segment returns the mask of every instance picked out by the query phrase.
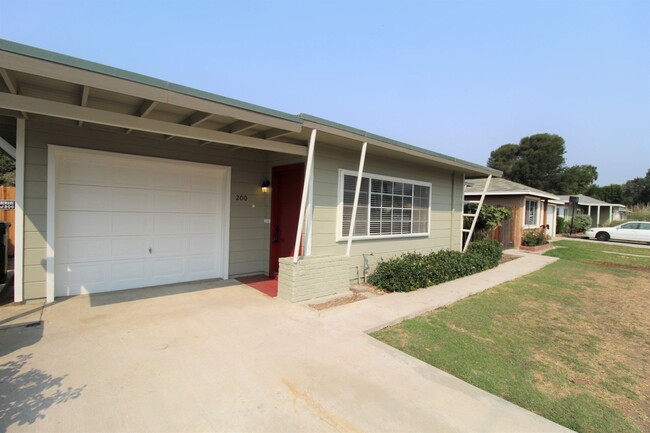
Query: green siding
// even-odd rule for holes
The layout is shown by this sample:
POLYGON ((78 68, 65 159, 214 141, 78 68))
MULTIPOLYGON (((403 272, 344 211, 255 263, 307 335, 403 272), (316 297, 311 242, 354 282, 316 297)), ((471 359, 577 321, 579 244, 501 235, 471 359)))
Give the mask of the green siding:
MULTIPOLYGON (((454 175, 452 171, 411 164, 401 163, 374 156, 372 146, 368 147, 364 172, 431 183, 431 215, 429 236, 386 239, 354 240, 352 244, 352 254, 350 278, 356 278, 356 266, 363 268, 363 254, 374 254, 368 258, 371 270, 380 258, 393 256, 412 251, 426 253, 442 249, 460 249, 462 190, 462 174, 454 175)), ((360 154, 337 147, 317 143, 315 151, 314 209, 312 251, 312 255, 344 255, 346 250, 346 241, 336 242, 337 210, 339 169, 358 170, 360 154)))

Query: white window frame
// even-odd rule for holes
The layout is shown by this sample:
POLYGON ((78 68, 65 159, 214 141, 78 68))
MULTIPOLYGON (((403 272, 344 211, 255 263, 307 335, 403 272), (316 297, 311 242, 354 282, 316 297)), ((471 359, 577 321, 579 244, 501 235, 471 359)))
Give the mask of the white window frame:
MULTIPOLYGON (((353 236, 352 240, 367 240, 380 239, 403 238, 429 237, 431 232, 431 218, 432 196, 432 183, 377 174, 363 171, 362 177, 367 177, 371 179, 382 180, 405 183, 427 187, 429 188, 429 202, 427 216, 427 231, 420 233, 382 235, 373 235, 353 236)), ((349 175, 354 176, 358 176, 358 171, 342 169, 339 169, 338 183, 337 188, 337 208, 336 231, 336 242, 348 241, 349 235, 342 235, 343 221, 343 200, 344 176, 349 175)), ((370 213, 370 196, 369 198, 368 212, 370 213)), ((368 214, 368 224, 370 224, 370 215, 368 214)), ((370 232, 368 227, 368 233, 370 232)))
POLYGON ((541 205, 541 200, 538 198, 526 196, 524 200, 523 224, 523 227, 527 229, 538 228, 542 225, 540 224, 541 219, 540 215, 542 206, 541 205), (537 202, 536 218, 536 223, 531 225, 526 223, 527 218, 526 201, 537 202))

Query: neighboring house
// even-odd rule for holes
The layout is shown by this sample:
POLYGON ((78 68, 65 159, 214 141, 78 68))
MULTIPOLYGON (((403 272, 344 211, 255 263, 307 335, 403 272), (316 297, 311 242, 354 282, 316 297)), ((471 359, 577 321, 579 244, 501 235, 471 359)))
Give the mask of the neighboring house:
MULTIPOLYGON (((593 226, 599 227, 611 221, 616 221, 625 220, 629 212, 623 204, 614 204, 606 202, 587 196, 581 195, 574 195, 578 197, 578 205, 576 209, 576 215, 588 215, 591 217, 593 226)), ((570 195, 560 195, 563 205, 558 207, 558 215, 566 219, 571 218, 570 195)))
MULTIPOLYGON (((558 197, 547 192, 501 178, 495 178, 489 183, 484 200, 485 204, 507 208, 512 211, 512 219, 503 223, 495 236, 506 248, 520 248, 524 230, 537 229, 543 226, 547 228, 547 233, 551 236, 556 235, 556 206, 561 203, 558 197)), ((480 199, 485 187, 486 179, 466 180, 465 200, 475 201, 480 199)))
POLYGON ((349 282, 367 272, 365 257, 372 262, 408 251, 460 250, 462 239, 463 186, 466 179, 502 174, 494 170, 305 114, 293 115, 40 49, 0 40, 0 116, 15 123, 15 133, 2 138, 16 149, 16 222, 15 301, 120 290, 204 279, 279 273, 279 297, 296 301, 347 291, 349 282), (352 242, 348 244, 360 161, 363 169, 352 242))

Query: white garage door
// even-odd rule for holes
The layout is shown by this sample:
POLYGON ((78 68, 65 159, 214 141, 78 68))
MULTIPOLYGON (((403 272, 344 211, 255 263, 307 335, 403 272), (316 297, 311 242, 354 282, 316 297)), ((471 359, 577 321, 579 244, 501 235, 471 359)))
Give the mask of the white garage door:
POLYGON ((110 291, 211 278, 227 277, 227 234, 229 169, 225 167, 91 151, 57 148, 54 152, 55 165, 54 218, 54 291, 56 296, 63 296, 110 291))

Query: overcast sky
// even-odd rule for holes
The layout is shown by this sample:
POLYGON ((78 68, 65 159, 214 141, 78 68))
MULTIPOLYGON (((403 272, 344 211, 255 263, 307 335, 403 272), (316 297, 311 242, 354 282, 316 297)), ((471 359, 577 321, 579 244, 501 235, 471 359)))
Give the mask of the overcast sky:
POLYGON ((598 167, 600 186, 643 176, 650 166, 650 0, 584 1, 318 1, 76 1, 0 0, 0 38, 83 58, 295 114, 304 112, 484 165, 491 151, 504 143, 518 143, 521 137, 544 132, 559 134, 566 140, 567 164, 592 164, 598 167))

